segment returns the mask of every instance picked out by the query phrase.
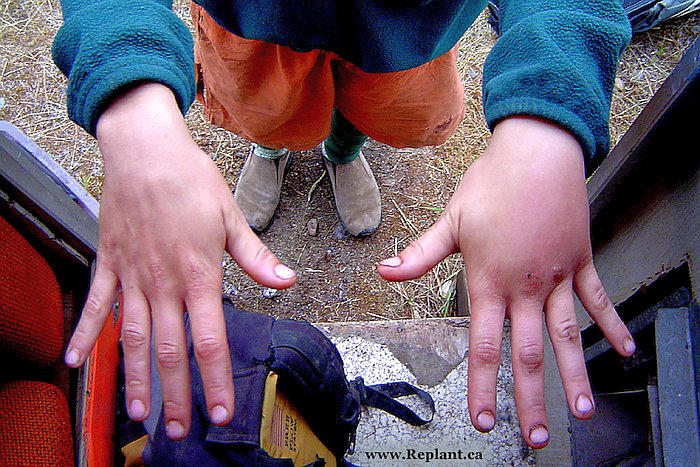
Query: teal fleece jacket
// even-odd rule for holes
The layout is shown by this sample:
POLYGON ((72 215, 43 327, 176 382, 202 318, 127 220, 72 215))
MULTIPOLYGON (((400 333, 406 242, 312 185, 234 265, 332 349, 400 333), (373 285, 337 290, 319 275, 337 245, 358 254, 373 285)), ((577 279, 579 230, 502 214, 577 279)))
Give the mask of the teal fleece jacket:
MULTIPOLYGON (((514 115, 532 115, 555 121, 573 133, 583 148, 589 174, 607 154, 609 143, 608 121, 611 95, 617 61, 631 36, 630 25, 619 0, 500 0, 502 35, 485 62, 483 82, 484 113, 491 129, 503 118, 514 115)), ((392 72, 411 68, 427 62, 451 49, 486 5, 487 0, 197 0, 211 16, 225 28, 239 36, 281 44, 298 51, 320 49, 334 52, 368 72, 392 72)), ((136 82, 153 81, 168 85, 173 91, 184 114, 195 98, 192 37, 187 28, 171 10, 171 0, 62 0, 64 23, 54 40, 53 55, 55 63, 68 78, 68 110, 70 118, 93 134, 100 113, 115 92, 136 82)))

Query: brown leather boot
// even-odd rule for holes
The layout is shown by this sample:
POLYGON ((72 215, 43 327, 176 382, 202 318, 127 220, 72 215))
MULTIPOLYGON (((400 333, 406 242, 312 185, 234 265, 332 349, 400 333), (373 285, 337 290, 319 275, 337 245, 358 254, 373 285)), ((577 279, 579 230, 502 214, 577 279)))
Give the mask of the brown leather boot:
POLYGON ((290 159, 291 154, 287 149, 272 150, 256 145, 254 145, 244 165, 236 185, 234 197, 239 207, 245 216, 249 225, 254 231, 259 232, 266 228, 271 222, 279 203, 282 183, 285 171, 290 159))
POLYGON ((341 164, 336 164, 328 160, 324 146, 322 146, 323 160, 331 181, 337 211, 340 219, 348 232, 354 236, 366 236, 372 234, 378 227, 381 221, 381 199, 377 183, 371 170, 361 151, 357 158, 352 161, 341 164))

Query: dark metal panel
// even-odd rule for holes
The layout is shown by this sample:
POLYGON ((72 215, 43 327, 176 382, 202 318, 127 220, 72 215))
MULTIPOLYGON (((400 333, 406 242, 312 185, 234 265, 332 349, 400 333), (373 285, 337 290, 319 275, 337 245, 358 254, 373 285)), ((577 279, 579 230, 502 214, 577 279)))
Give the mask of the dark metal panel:
POLYGON ((646 387, 649 401, 649 407, 652 441, 654 453, 654 459, 655 467, 664 467, 662 441, 661 422, 659 412, 659 396, 658 387, 655 383, 646 387))
POLYGON ((659 309, 656 322, 657 366, 659 410, 664 464, 670 466, 700 465, 700 415, 698 411, 698 405, 696 381, 696 370, 693 359, 694 340, 690 324, 689 308, 659 309))
POLYGON ((605 466, 649 466, 648 462, 654 458, 653 453, 649 452, 648 445, 649 417, 646 391, 622 391, 596 395, 596 414, 592 420, 582 421, 570 417, 572 429, 571 438, 572 454, 571 465, 578 467, 605 466))

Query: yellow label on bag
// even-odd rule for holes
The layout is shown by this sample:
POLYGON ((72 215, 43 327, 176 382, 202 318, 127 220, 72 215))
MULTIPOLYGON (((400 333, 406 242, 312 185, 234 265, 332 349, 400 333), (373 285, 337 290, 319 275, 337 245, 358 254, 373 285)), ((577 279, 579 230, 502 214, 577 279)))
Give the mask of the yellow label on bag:
POLYGON ((124 467, 145 467, 146 465, 143 460, 142 455, 147 443, 148 435, 145 435, 133 441, 121 448, 121 452, 125 459, 124 467))
POLYGON ((261 446, 272 458, 287 458, 292 460, 295 466, 305 466, 319 459, 324 459, 327 467, 336 467, 337 463, 335 457, 323 444, 312 431, 297 409, 282 393, 277 391, 277 375, 270 372, 266 381, 263 404, 261 428, 261 446))

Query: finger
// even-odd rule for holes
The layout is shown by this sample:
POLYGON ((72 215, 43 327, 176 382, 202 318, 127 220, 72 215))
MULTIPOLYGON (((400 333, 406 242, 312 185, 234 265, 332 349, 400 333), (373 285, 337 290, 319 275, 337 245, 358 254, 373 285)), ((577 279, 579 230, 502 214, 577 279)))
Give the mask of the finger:
POLYGON ((71 367, 78 367, 83 364, 85 360, 90 353, 114 305, 118 288, 118 279, 111 269, 101 266, 99 260, 94 277, 76 329, 68 345, 65 357, 65 363, 71 367))
POLYGON ((238 207, 234 203, 231 215, 228 217, 232 220, 226 222, 227 240, 226 249, 237 264, 253 279, 264 286, 279 289, 288 288, 296 282, 296 273, 278 260, 274 254, 266 247, 249 227, 238 207))
POLYGON ((581 340, 579 324, 576 319, 573 296, 570 281, 562 281, 553 291, 548 298, 545 305, 545 313, 547 329, 551 340, 564 389, 570 409, 576 418, 583 419, 591 418, 594 413, 594 400, 587 373, 581 340))
POLYGON ((576 293, 584 307, 616 351, 621 355, 629 357, 635 352, 635 343, 624 323, 620 318, 606 292, 596 271, 592 260, 574 276, 574 285, 576 293))
POLYGON ((520 301, 510 305, 512 362, 516 405, 518 415, 523 436, 529 446, 533 448, 541 448, 546 446, 549 440, 549 432, 547 422, 544 395, 544 354, 542 328, 542 305, 534 301, 520 301))
POLYGON ((505 311, 505 303, 501 300, 474 297, 471 303, 472 307, 469 335, 468 370, 468 404, 470 416, 473 426, 478 430, 484 432, 490 431, 494 427, 496 418, 496 387, 501 358, 501 345, 505 311))
POLYGON ((150 311, 148 302, 139 289, 127 287, 123 292, 123 314, 121 336, 124 355, 124 364, 127 410, 133 420, 142 421, 148 417, 150 409, 150 336, 151 332, 150 323, 150 311))
POLYGON ((168 437, 176 440, 184 438, 189 430, 191 411, 191 396, 189 366, 186 343, 183 308, 173 303, 160 304, 151 302, 155 342, 155 358, 162 386, 163 400, 163 406, 165 413, 165 429, 168 437))
POLYGON ((379 262, 377 266, 378 273, 386 280, 395 281, 401 281, 413 279, 420 277, 448 256, 458 251, 458 246, 454 238, 450 224, 443 214, 434 225, 419 238, 413 242, 397 256, 385 259, 379 262))
POLYGON ((191 330, 194 350, 204 387, 206 402, 211 421, 216 425, 223 425, 231 421, 234 409, 234 389, 231 365, 220 291, 214 290, 202 297, 194 296, 188 297, 187 304, 191 326, 191 330))

